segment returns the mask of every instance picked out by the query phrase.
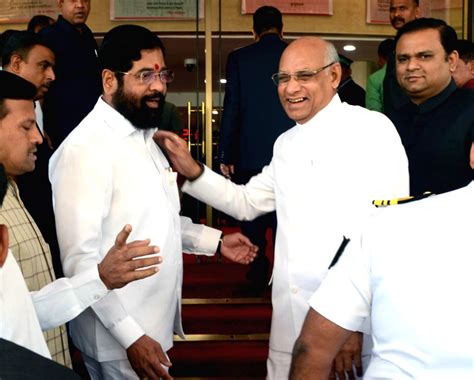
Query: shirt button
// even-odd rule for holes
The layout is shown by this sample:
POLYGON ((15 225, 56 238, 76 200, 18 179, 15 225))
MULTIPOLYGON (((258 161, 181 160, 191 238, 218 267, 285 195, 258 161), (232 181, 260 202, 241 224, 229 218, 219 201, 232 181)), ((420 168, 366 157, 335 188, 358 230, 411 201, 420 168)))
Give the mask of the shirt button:
POLYGON ((291 286, 290 289, 291 293, 296 294, 297 294, 299 290, 298 289, 296 286, 291 286))
POLYGON ((94 301, 95 299, 96 301, 100 299, 100 296, 98 295, 94 295, 93 299, 94 297, 94 301))

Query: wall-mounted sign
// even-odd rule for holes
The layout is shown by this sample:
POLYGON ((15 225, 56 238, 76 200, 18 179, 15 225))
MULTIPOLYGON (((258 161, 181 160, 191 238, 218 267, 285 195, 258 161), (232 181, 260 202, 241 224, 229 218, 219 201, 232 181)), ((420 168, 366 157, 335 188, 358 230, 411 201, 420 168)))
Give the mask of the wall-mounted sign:
MULTIPOLYGON (((196 12, 197 0, 110 0, 110 20, 191 20, 196 19, 196 12)), ((204 0, 199 0, 199 18, 203 19, 204 0)))
POLYGON ((0 0, 0 23, 13 23, 28 22, 33 16, 41 14, 56 18, 58 13, 58 8, 55 0, 0 0))
POLYGON ((288 14, 302 14, 325 15, 333 15, 333 0, 309 0, 305 1, 301 0, 296 1, 286 0, 242 0, 241 9, 242 14, 253 14, 260 7, 266 5, 270 5, 275 7, 280 10, 281 13, 288 14))

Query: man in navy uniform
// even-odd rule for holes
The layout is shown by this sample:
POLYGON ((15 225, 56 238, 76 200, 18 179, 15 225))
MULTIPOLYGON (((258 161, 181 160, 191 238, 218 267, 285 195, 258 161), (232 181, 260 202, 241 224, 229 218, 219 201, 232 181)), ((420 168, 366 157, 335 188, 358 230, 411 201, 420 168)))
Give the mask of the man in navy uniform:
POLYGON ((364 379, 473 379, 474 374, 472 342, 473 334, 472 320, 474 316, 471 299, 473 286, 472 225, 474 186, 472 181, 467 187, 419 201, 397 206, 391 206, 377 213, 368 220, 361 236, 350 241, 339 261, 309 301, 311 306, 293 352, 291 379, 327 379, 334 357, 351 331, 357 330, 365 319, 370 318, 374 343, 373 354, 364 379))

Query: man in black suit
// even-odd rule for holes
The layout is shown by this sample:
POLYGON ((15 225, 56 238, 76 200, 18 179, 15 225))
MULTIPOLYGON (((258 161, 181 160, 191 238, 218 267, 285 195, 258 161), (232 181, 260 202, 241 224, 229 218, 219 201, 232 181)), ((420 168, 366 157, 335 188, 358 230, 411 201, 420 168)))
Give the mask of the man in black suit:
MULTIPOLYGON (((252 44, 229 53, 226 69, 226 88, 224 102, 224 110, 220 130, 219 155, 221 173, 227 176, 231 176, 234 182, 244 184, 270 162, 274 143, 278 136, 295 124, 287 116, 280 103, 276 89, 271 79, 271 75, 277 72, 281 54, 288 44, 282 40, 282 16, 279 10, 270 6, 261 6, 253 16, 253 32, 256 42, 252 44)), ((267 227, 272 227, 274 233, 276 229, 276 218, 274 212, 249 222, 241 223, 242 232, 255 244, 259 246, 259 254, 252 264, 247 276, 256 292, 263 290, 267 283, 269 262, 265 254, 266 240, 265 235, 267 227)))
POLYGON ((341 66, 342 72, 341 81, 338 87, 338 94, 341 100, 342 101, 352 105, 357 105, 365 108, 365 99, 366 93, 364 89, 353 80, 352 75, 351 65, 353 62, 353 60, 339 53, 339 62, 341 66))
MULTIPOLYGON (((392 54, 390 54, 387 64, 386 74, 384 79, 383 88, 384 97, 383 100, 384 104, 383 107, 385 115, 392 119, 393 115, 398 114, 401 107, 410 103, 410 100, 407 94, 403 91, 398 83, 396 76, 395 49, 392 54)), ((418 18, 419 18, 420 14, 419 0, 390 0, 389 13, 390 22, 394 29, 397 31, 402 28, 405 24, 418 18)))
POLYGON ((55 71, 56 79, 50 90, 46 95, 44 101, 44 120, 45 130, 49 136, 54 149, 58 148, 61 143, 93 108, 102 92, 101 73, 97 56, 97 45, 93 33, 86 24, 91 8, 91 0, 74 1, 70 0, 56 0, 60 13, 56 23, 43 29, 39 33, 43 40, 54 52, 56 59, 55 71))

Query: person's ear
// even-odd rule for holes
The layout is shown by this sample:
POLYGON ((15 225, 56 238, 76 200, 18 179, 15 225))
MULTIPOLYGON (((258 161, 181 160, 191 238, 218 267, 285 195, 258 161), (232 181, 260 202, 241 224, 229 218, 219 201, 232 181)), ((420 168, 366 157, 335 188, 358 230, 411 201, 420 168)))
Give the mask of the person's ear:
POLYGON ((256 34, 255 30, 252 29, 252 33, 254 40, 258 42, 259 41, 259 37, 257 33, 256 34))
POLYGON ((104 94, 109 95, 113 94, 117 90, 118 84, 116 76, 114 72, 108 69, 104 69, 102 72, 102 80, 103 90, 104 94))
POLYGON ((6 260, 8 254, 9 244, 9 240, 8 229, 6 225, 2 224, 0 224, 0 269, 4 264, 6 260))
POLYGON ((455 71, 457 67, 459 59, 459 53, 455 50, 454 50, 448 55, 448 59, 449 69, 451 73, 455 71))
POLYGON ((342 71, 340 63, 337 62, 330 66, 330 68, 331 84, 333 89, 337 89, 341 80, 342 75, 342 71))
POLYGON ((10 63, 9 67, 12 72, 18 75, 19 75, 21 68, 21 64, 23 61, 23 59, 17 54, 12 54, 11 58, 10 59, 10 63))

